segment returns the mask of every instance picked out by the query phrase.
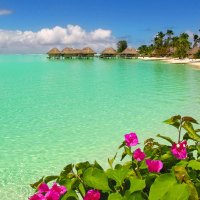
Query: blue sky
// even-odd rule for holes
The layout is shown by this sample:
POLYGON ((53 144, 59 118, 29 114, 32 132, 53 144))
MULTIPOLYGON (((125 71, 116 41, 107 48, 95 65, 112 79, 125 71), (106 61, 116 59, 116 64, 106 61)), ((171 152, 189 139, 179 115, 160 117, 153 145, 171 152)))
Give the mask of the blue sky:
POLYGON ((140 1, 129 0, 53 0, 0 0, 0 29, 5 30, 11 30, 30 31, 37 32, 44 28, 52 29, 54 26, 65 27, 70 24, 79 26, 85 31, 90 32, 99 29, 109 30, 112 31, 112 35, 116 40, 121 39, 127 39, 131 46, 138 46, 144 43, 150 43, 155 33, 161 30, 172 29, 178 34, 185 31, 194 32, 198 33, 200 26, 200 0, 170 0, 166 1, 154 0, 138 0, 140 1), (1 11, 12 11, 9 13, 1 14, 1 11))

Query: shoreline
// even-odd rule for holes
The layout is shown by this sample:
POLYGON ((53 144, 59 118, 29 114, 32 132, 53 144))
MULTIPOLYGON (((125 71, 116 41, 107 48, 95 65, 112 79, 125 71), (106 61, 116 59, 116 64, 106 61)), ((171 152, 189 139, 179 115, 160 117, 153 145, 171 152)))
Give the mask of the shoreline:
POLYGON ((138 57, 138 59, 149 61, 162 61, 172 64, 188 64, 200 70, 200 59, 191 59, 187 58, 183 59, 174 58, 166 57, 160 57, 162 58, 158 57, 138 57))

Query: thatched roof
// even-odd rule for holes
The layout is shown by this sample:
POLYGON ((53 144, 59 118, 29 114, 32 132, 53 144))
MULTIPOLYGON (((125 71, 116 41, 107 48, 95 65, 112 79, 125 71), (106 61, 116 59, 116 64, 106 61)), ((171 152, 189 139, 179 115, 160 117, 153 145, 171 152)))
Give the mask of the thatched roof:
POLYGON ((115 49, 111 48, 105 48, 107 49, 103 50, 101 54, 104 55, 116 55, 117 53, 115 49))
POLYGON ((71 55, 73 51, 73 48, 65 48, 60 52, 63 54, 67 55, 71 55))
POLYGON ((136 55, 139 53, 135 50, 137 49, 131 48, 127 48, 120 54, 123 55, 136 55))
POLYGON ((189 56, 190 55, 193 55, 197 53, 200 49, 197 45, 196 47, 193 48, 188 51, 189 56))
POLYGON ((47 54, 52 55, 57 55, 61 53, 57 48, 55 48, 51 49, 48 53, 47 51, 47 54))
POLYGON ((88 54, 86 55, 91 54, 93 55, 97 53, 94 51, 89 47, 86 47, 82 49, 81 52, 83 54, 88 54))
POLYGON ((72 49, 72 54, 76 54, 77 55, 81 54, 81 50, 79 49, 72 49))

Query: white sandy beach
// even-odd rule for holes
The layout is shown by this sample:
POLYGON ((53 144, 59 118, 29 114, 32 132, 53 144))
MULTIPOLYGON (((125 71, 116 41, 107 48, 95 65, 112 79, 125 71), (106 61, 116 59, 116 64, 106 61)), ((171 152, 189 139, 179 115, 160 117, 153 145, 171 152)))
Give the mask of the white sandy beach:
POLYGON ((146 60, 159 60, 174 64, 189 64, 196 67, 196 68, 200 69, 200 59, 191 59, 187 58, 183 59, 174 58, 164 57, 158 58, 160 57, 138 57, 139 59, 146 60))

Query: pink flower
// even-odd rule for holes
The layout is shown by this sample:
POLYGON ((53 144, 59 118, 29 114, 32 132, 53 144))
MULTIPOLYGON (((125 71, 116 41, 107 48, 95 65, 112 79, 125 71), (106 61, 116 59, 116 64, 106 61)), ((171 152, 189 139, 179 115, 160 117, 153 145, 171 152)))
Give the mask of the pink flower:
POLYGON ((58 193, 61 195, 63 195, 67 190, 65 186, 58 186, 57 183, 54 183, 51 189, 49 190, 54 191, 58 193))
POLYGON ((136 146, 138 143, 138 139, 136 133, 128 133, 130 134, 125 134, 124 138, 125 136, 125 139, 126 145, 130 147, 131 146, 136 146))
POLYGON ((46 200, 44 196, 42 194, 38 193, 34 194, 33 196, 29 197, 29 200, 46 200))
POLYGON ((100 198, 100 192, 97 190, 89 190, 86 195, 85 194, 84 200, 99 200, 100 198))
POLYGON ((161 172, 159 171, 163 168, 163 164, 162 161, 158 160, 154 160, 148 159, 147 158, 146 163, 148 167, 149 172, 161 172))
POLYGON ((134 159, 137 159, 135 160, 140 161, 144 160, 144 159, 146 155, 144 152, 142 152, 140 148, 139 148, 135 150, 133 154, 134 159))
POLYGON ((171 151, 174 156, 179 159, 185 159, 187 156, 187 151, 186 149, 187 141, 183 140, 184 141, 177 143, 179 144, 174 143, 171 148, 171 151))
POLYGON ((45 196, 45 200, 59 200, 60 198, 60 194, 57 192, 53 190, 49 190, 46 194, 45 196))
POLYGON ((49 191, 49 188, 47 184, 45 183, 41 183, 38 188, 38 192, 41 193, 45 193, 49 191))

